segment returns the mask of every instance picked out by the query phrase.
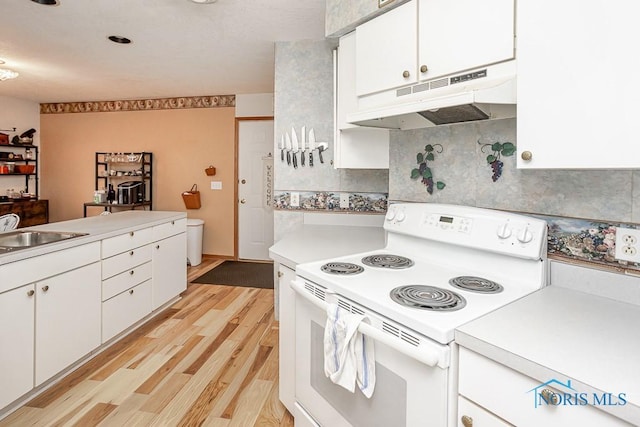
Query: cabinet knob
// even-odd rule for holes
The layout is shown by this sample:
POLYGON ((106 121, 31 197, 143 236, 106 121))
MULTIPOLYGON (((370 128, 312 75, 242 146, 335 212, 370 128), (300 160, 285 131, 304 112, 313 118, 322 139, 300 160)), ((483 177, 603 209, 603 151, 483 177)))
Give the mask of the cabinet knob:
POLYGON ((472 417, 465 415, 464 414, 461 418, 461 421, 464 427, 472 427, 473 425, 473 421, 472 417))
POLYGON ((32 297, 35 293, 35 291, 34 290, 30 290, 27 292, 27 296, 30 297, 32 297))
POLYGON ((544 388, 540 393, 540 394, 545 401, 554 405, 560 404, 559 403, 559 396, 551 390, 547 388, 544 388))
POLYGON ((42 291, 45 292, 47 292, 49 290, 49 286, 48 285, 44 285, 46 286, 42 287, 42 291))
POLYGON ((129 289, 129 293, 131 296, 134 292, 134 291, 132 288, 130 291, 129 289))
POLYGON ((130 236, 134 236, 135 233, 132 231, 131 233, 130 231, 130 236))
POLYGON ((532 159, 532 153, 529 151, 523 151, 521 154, 521 156, 522 160, 529 161, 532 159))
POLYGON ((408 70, 404 70, 406 71, 403 71, 402 75, 404 78, 408 78, 410 76, 410 72, 408 70))
POLYGON ((426 65, 422 65, 420 68, 420 72, 422 73, 426 73, 428 71, 428 67, 426 65))
POLYGON ((134 251, 130 251, 130 256, 133 256, 134 255, 134 251))
POLYGON ((284 274, 283 273, 279 271, 277 274, 279 278, 283 276, 284 274))
POLYGON ((130 275, 134 275, 134 270, 131 270, 130 273, 130 275))
POLYGON ((171 225, 175 225, 175 221, 171 221, 171 225))
POLYGON ((160 245, 158 245, 160 244, 156 245, 156 249, 160 249, 160 245))

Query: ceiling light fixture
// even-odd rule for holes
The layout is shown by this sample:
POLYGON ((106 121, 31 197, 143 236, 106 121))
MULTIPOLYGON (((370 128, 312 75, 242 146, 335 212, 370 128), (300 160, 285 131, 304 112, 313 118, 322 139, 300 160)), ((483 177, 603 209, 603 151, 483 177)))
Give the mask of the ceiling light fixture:
POLYGON ((189 0, 191 1, 198 4, 207 4, 214 3, 218 0, 189 0))
POLYGON ((8 69, 0 69, 0 81, 11 79, 18 77, 19 73, 16 72, 8 69))
POLYGON ((31 0, 34 2, 43 5, 55 5, 59 4, 58 1, 59 0, 31 0))
POLYGON ((122 44, 129 44, 132 42, 131 40, 127 38, 122 36, 118 36, 112 35, 113 36, 108 36, 108 39, 113 42, 115 43, 122 44))

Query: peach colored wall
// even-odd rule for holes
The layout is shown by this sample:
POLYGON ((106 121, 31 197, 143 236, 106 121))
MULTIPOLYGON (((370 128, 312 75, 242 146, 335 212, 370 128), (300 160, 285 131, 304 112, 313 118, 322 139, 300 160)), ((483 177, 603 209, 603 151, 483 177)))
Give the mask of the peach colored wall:
MULTIPOLYGON (((41 114, 41 180, 41 198, 50 199, 50 222, 79 218, 83 216, 83 203, 92 201, 95 182, 95 152, 152 152, 154 157, 153 210, 187 211, 188 217, 205 220, 202 253, 230 257, 234 256, 234 191, 235 109, 230 107, 172 110, 54 114, 41 114), (202 207, 198 210, 186 210, 181 196, 182 192, 191 188, 195 182, 201 193, 202 207), (208 177, 203 170, 210 164, 216 166, 216 176, 208 177), (222 190, 210 190, 211 180, 222 181, 222 190)), ((89 208, 88 215, 98 215, 101 208, 89 208)))

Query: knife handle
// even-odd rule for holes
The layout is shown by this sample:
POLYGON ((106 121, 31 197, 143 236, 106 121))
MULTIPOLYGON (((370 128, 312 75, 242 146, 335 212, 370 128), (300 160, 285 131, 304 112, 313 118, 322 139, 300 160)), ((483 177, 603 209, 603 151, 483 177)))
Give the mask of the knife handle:
POLYGON ((322 154, 323 150, 321 147, 318 151, 320 162, 320 163, 324 163, 323 157, 322 154))
POLYGON ((284 150, 285 149, 281 149, 281 160, 283 163, 285 159, 284 150))
POLYGON ((312 167, 313 167, 314 160, 313 156, 313 152, 314 151, 310 150, 309 155, 309 166, 312 167))
POLYGON ((297 159, 296 152, 293 152, 293 164, 294 168, 297 168, 298 167, 297 163, 297 159))
POLYGON ((306 158, 304 151, 301 152, 301 158, 300 156, 301 162, 301 166, 305 166, 305 156, 306 158))
POLYGON ((291 158, 290 151, 287 151, 286 153, 287 165, 291 165, 291 158))

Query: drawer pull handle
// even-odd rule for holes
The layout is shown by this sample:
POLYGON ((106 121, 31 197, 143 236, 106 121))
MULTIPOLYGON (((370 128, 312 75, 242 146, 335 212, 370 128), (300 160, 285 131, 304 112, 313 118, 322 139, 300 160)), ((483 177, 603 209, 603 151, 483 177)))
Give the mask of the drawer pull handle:
POLYGON ((546 402, 556 405, 559 404, 559 396, 551 390, 547 388, 544 388, 540 393, 540 394, 546 402))
POLYGON ((46 286, 42 287, 42 291, 45 292, 47 292, 49 290, 49 286, 48 285, 44 285, 46 286))
POLYGON ((130 231, 130 236, 133 237, 135 233, 132 231, 131 233, 130 231))
POLYGON ((283 276, 284 274, 282 272, 278 271, 278 273, 277 273, 279 278, 283 276))
POLYGON ((130 251, 130 255, 133 256, 134 255, 134 251, 130 251))
POLYGON ((27 296, 32 297, 35 293, 35 291, 34 290, 30 290, 27 292, 27 296))
POLYGON ((134 270, 131 270, 130 273, 130 275, 133 275, 134 274, 134 270))
POLYGON ((134 292, 134 291, 132 288, 130 291, 129 289, 129 293, 131 296, 134 292))
POLYGON ((473 421, 472 417, 465 415, 461 417, 461 421, 464 427, 472 427, 473 425, 473 421))

